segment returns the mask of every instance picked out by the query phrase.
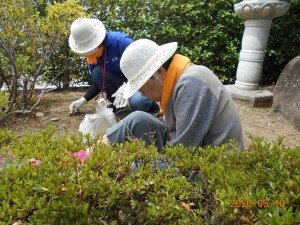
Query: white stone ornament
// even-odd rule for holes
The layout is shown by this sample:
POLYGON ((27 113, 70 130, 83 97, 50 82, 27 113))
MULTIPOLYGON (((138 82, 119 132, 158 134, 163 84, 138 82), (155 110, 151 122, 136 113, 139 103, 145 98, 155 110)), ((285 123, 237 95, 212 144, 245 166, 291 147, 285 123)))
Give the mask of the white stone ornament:
POLYGON ((265 18, 270 19, 282 16, 283 15, 288 11, 289 7, 290 4, 282 0, 245 0, 242 2, 234 5, 234 9, 237 14, 238 15, 243 18, 248 19, 258 18, 261 19, 265 18))
POLYGON ((246 19, 244 32, 242 41, 242 45, 236 77, 235 87, 242 90, 246 90, 250 91, 254 90, 258 90, 260 78, 261 79, 263 63, 265 56, 265 51, 268 43, 269 33, 273 18, 281 16, 287 12, 290 4, 280 0, 245 0, 234 5, 235 12, 241 17, 246 19))
POLYGON ((240 53, 239 62, 237 70, 235 84, 226 86, 227 89, 231 94, 233 98, 252 101, 253 107, 267 107, 272 105, 273 93, 267 90, 260 90, 259 83, 262 75, 262 71, 265 54, 269 37, 269 31, 272 23, 272 19, 284 15, 288 10, 290 4, 282 0, 245 0, 234 5, 235 12, 241 17, 246 19, 244 32, 242 42, 242 48, 240 53))

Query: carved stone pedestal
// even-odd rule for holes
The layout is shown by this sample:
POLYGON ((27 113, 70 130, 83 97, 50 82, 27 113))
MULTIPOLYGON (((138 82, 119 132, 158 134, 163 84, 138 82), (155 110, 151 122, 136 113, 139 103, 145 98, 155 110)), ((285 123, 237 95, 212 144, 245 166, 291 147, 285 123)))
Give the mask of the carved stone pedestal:
POLYGON ((241 17, 246 19, 244 32, 242 42, 242 49, 240 53, 239 63, 238 65, 235 85, 228 87, 228 89, 234 98, 244 99, 242 100, 252 99, 253 106, 265 106, 272 105, 273 94, 266 90, 260 90, 259 83, 262 73, 263 62, 265 57, 265 52, 269 37, 269 31, 272 23, 272 19, 283 15, 289 10, 289 4, 281 0, 246 0, 234 5, 235 12, 241 17), (267 104, 253 104, 256 102, 264 102, 267 104), (265 102, 270 101, 270 104, 265 102), (249 98, 245 97, 249 95, 249 98))
POLYGON ((226 87, 227 91, 231 94, 232 98, 241 99, 241 100, 250 101, 253 107, 270 107, 272 106, 273 96, 274 96, 273 93, 268 90, 264 90, 264 89, 248 91, 249 90, 243 90, 235 87, 235 85, 226 85, 226 87))

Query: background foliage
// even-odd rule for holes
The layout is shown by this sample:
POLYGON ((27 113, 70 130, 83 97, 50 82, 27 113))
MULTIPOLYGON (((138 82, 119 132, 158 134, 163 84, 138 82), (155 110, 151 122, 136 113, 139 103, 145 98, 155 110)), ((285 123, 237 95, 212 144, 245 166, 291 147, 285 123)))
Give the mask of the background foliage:
POLYGON ((34 134, 28 134, 20 139, 10 131, 0 130, 0 224, 11 224, 20 220, 24 224, 275 224, 300 224, 299 196, 300 180, 299 164, 300 154, 299 148, 287 148, 281 144, 281 140, 273 144, 265 143, 259 138, 252 137, 253 142, 249 150, 238 154, 234 151, 228 152, 226 146, 211 148, 185 148, 181 146, 166 148, 163 154, 159 154, 154 147, 146 147, 140 142, 132 142, 119 145, 94 145, 94 152, 81 164, 73 154, 81 149, 88 147, 83 144, 80 136, 54 138, 55 130, 51 128, 34 134), (157 169, 154 163, 158 161, 167 161, 171 163, 168 169, 157 169), (253 202, 243 206, 240 201, 239 205, 232 204, 233 200, 243 199, 253 202), (138 170, 131 171, 133 161, 139 162, 138 170), (276 200, 283 200, 285 205, 276 204, 276 200), (32 164, 33 159, 41 162, 37 165, 32 164))
POLYGON ((64 32, 61 40, 59 44, 54 50, 53 54, 43 69, 42 73, 44 82, 45 81, 60 88, 69 88, 71 80, 75 81, 79 79, 86 82, 88 73, 87 68, 85 57, 78 55, 73 53, 69 47, 68 43, 68 39, 70 27, 71 24, 76 18, 88 16, 88 15, 84 13, 83 5, 78 4, 79 2, 74 0, 64 1, 63 0, 57 1, 53 1, 41 0, 37 6, 37 8, 41 14, 48 15, 50 21, 57 22, 53 24, 55 28, 64 32), (52 11, 49 17, 49 10, 52 11))
MULTIPOLYGON (((198 1, 192 0, 167 0, 163 1, 155 0, 125 0, 103 1, 87 0, 83 4, 87 6, 88 11, 104 22, 108 29, 113 30, 121 30, 131 35, 134 39, 143 38, 150 38, 161 44, 173 41, 179 41, 179 52, 186 55, 191 58, 194 63, 203 64, 213 70, 225 83, 234 81, 244 28, 244 19, 238 17, 233 10, 233 5, 241 1, 235 0, 202 0, 198 1)), ((261 83, 266 84, 275 83, 285 65, 292 59, 300 54, 300 20, 299 16, 300 4, 299 0, 288 0, 291 5, 287 14, 281 17, 274 19, 271 29, 269 42, 267 49, 264 69, 261 83)))
POLYGON ((143 38, 147 38, 152 39, 159 44, 175 41, 179 42, 179 47, 178 52, 191 58, 193 62, 206 65, 212 69, 223 81, 235 76, 235 72, 238 60, 238 56, 243 29, 243 20, 237 17, 233 10, 233 6, 236 0, 223 1, 219 0, 215 1, 196 1, 192 0, 184 1, 178 1, 168 0, 164 1, 154 0, 150 1, 144 0, 133 1, 129 0, 123 1, 103 1, 101 5, 94 1, 90 1, 90 12, 103 20, 108 28, 112 30, 121 30, 131 35, 134 39, 143 38))
POLYGON ((286 15, 274 19, 270 31, 270 39, 267 48, 266 53, 266 57, 264 63, 264 71, 261 83, 275 83, 279 76, 285 65, 296 56, 300 55, 300 18, 299 14, 300 10, 300 1, 296 0, 287 0, 290 4, 290 8, 286 15))
MULTIPOLYGON (((64 1, 63 3, 48 4, 43 13, 45 14, 40 13, 41 10, 39 5, 40 1, 26 0, 18 0, 11 1, 4 0, 0 2, 0 74, 1 86, 5 82, 9 96, 9 103, 5 110, 6 113, 16 110, 26 110, 32 106, 32 98, 35 93, 35 86, 38 80, 41 76, 45 67, 53 58, 57 57, 60 47, 64 44, 69 32, 69 27, 72 21, 81 16, 84 16, 83 8, 73 0, 64 1)), ((68 55, 64 55, 61 59, 59 69, 56 70, 56 77, 51 78, 57 78, 68 60, 68 55)))
MULTIPOLYGON (((2 0, 0 4, 0 42, 7 48, 0 48, 0 88, 4 82, 11 88, 9 98, 9 106, 4 108, 7 113, 14 108, 21 109, 28 109, 32 104, 32 99, 37 78, 41 78, 45 81, 55 85, 60 88, 68 88, 72 82, 87 81, 89 75, 84 57, 74 54, 68 46, 68 38, 70 25, 72 21, 81 16, 95 17, 103 21, 108 30, 122 31, 129 34, 133 39, 144 38, 152 39, 159 44, 175 41, 179 42, 178 52, 191 58, 194 63, 204 65, 212 69, 225 84, 234 82, 244 27, 244 19, 238 17, 233 10, 234 5, 239 0, 202 0, 198 1, 192 0, 110 0, 97 1, 93 0, 61 0, 57 1, 47 0, 21 0, 15 1, 2 0)), ((296 0, 288 0, 291 5, 287 15, 274 19, 270 33, 270 38, 266 53, 263 75, 261 83, 266 84, 275 83, 280 73, 286 64, 300 53, 300 18, 298 14, 300 7, 300 2, 296 0)))

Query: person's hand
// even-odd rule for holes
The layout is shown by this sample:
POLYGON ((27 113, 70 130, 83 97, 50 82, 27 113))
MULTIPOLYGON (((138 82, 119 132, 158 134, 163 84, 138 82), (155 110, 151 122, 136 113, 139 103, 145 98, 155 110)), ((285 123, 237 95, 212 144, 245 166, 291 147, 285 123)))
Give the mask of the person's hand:
POLYGON ((83 97, 81 97, 81 98, 77 100, 72 102, 69 107, 69 113, 71 114, 76 112, 80 109, 79 108, 86 104, 87 100, 83 97))
POLYGON ((129 103, 128 99, 124 99, 123 97, 123 93, 125 88, 126 83, 123 84, 123 85, 119 87, 119 89, 111 96, 114 97, 115 97, 115 99, 113 103, 113 105, 117 108, 121 108, 127 106, 129 103))

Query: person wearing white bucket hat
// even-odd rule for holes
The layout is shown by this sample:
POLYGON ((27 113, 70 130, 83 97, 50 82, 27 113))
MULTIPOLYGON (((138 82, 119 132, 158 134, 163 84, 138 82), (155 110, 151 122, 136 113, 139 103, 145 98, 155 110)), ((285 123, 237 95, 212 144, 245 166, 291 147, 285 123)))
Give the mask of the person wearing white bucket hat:
POLYGON ((151 40, 141 39, 132 43, 123 53, 120 64, 121 69, 128 80, 123 92, 123 98, 128 99, 139 89, 147 97, 159 102, 164 116, 165 124, 148 113, 137 111, 130 114, 117 124, 107 130, 103 140, 105 142, 122 143, 132 136, 143 140, 147 145, 154 144, 160 149, 168 143, 173 144, 182 144, 185 146, 218 146, 227 143, 231 146, 231 139, 237 142, 239 151, 243 149, 243 135, 239 117, 237 110, 230 95, 220 81, 211 70, 204 66, 192 64, 189 58, 179 54, 175 54, 177 47, 177 42, 165 44, 160 46, 151 40))
MULTIPOLYGON (((123 107, 129 104, 132 109, 145 111, 153 113, 159 112, 159 107, 157 103, 142 95, 138 92, 134 93, 129 100, 120 99, 117 91, 127 80, 120 68, 120 58, 124 51, 133 41, 128 35, 120 32, 107 32, 102 22, 98 19, 78 18, 72 24, 70 29, 71 31, 69 38, 69 45, 72 50, 77 53, 86 55, 92 82, 90 88, 84 96, 77 100, 72 102, 69 107, 70 113, 76 112, 81 107, 100 93, 104 94, 107 99, 119 107, 123 107)), ((112 108, 116 111, 116 107, 112 108)))

